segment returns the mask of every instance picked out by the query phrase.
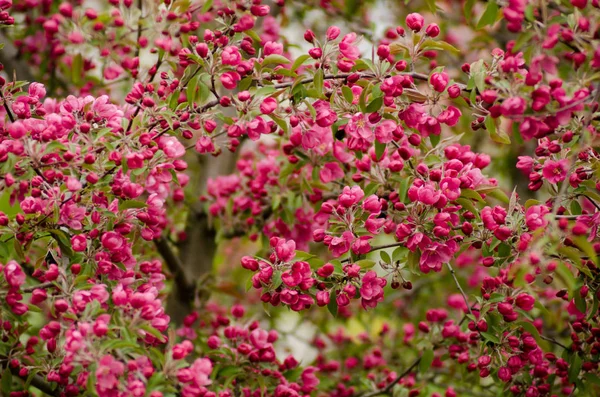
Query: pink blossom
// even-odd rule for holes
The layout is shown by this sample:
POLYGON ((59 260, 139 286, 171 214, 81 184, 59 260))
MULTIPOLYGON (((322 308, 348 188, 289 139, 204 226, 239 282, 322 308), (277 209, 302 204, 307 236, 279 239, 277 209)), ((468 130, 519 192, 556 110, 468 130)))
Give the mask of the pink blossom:
POLYGON ((233 89, 237 86, 237 82, 241 80, 241 79, 240 75, 236 72, 226 72, 221 75, 220 80, 224 87, 224 88, 229 89, 233 89))
POLYGON ((320 178, 321 182, 326 183, 336 180, 340 179, 344 176, 344 172, 341 168, 337 162, 331 162, 324 164, 319 173, 320 178))
POLYGON ((279 239, 276 244, 275 248, 275 252, 279 260, 283 262, 289 262, 294 258, 295 254, 296 244, 294 240, 285 241, 284 239, 279 239))
POLYGON ((119 361, 114 359, 111 355, 105 355, 100 359, 95 373, 96 381, 96 390, 100 397, 109 397, 113 395, 113 393, 117 391, 120 383, 119 378, 124 372, 125 368, 124 364, 119 361))
POLYGON ((362 306, 366 309, 376 307, 378 302, 383 301, 384 293, 383 287, 387 284, 386 279, 377 277, 377 273, 371 269, 363 276, 362 280, 362 284, 360 289, 361 301, 362 306))
POLYGON ((351 188, 349 186, 345 186, 342 191, 338 199, 339 203, 343 206, 347 208, 351 207, 353 205, 358 203, 364 196, 364 191, 358 186, 356 185, 351 188))
POLYGON ((406 20, 405 21, 407 26, 412 30, 416 32, 420 31, 423 28, 424 24, 424 18, 421 14, 417 13, 411 13, 406 16, 406 20))
POLYGON ((228 46, 223 49, 221 56, 221 60, 224 65, 236 66, 241 62, 242 58, 240 53, 238 47, 234 46, 228 46))
POLYGON ((168 136, 162 136, 159 141, 158 145, 160 149, 164 152, 167 157, 171 159, 182 157, 185 153, 185 148, 179 141, 176 137, 168 136))
POLYGON ((10 287, 14 289, 18 289, 25 282, 26 276, 21 267, 15 260, 10 260, 4 267, 4 272, 5 278, 10 287))
POLYGON ((546 227, 548 223, 544 216, 550 212, 549 208, 545 205, 534 205, 527 209, 525 214, 525 218, 527 227, 532 231, 537 229, 546 227))
POLYGON ((546 160, 543 168, 542 173, 544 177, 549 183, 554 184, 562 181, 566 178, 568 170, 568 161, 565 159, 557 161, 551 160, 546 160))
POLYGON ((421 255, 419 267, 421 271, 426 274, 432 270, 438 272, 442 270, 443 264, 450 262, 454 255, 457 249, 457 244, 452 240, 444 244, 442 244, 435 242, 428 246, 421 255))

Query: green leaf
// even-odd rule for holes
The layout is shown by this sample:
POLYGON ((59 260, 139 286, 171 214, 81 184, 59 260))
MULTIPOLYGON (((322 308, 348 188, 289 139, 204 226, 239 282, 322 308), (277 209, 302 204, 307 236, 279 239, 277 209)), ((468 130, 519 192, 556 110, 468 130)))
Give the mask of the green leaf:
POLYGON ((53 237, 58 244, 61 250, 62 254, 68 257, 73 257, 74 253, 71 246, 70 239, 64 231, 57 229, 52 229, 48 231, 53 237))
POLYGON ((264 66, 270 64, 278 64, 276 65, 289 64, 290 60, 284 56, 276 54, 272 54, 267 56, 263 59, 262 66, 264 66))
POLYGON ((431 135, 429 136, 432 147, 435 148, 438 144, 440 141, 440 136, 438 135, 431 135))
POLYGON ((332 295, 328 304, 327 307, 330 313, 335 317, 337 317, 338 313, 338 307, 337 302, 334 296, 332 295))
POLYGON ((427 7, 431 13, 435 14, 437 13, 436 0, 425 0, 427 7))
POLYGON ((438 40, 426 39, 421 46, 421 50, 436 50, 448 52, 454 55, 459 55, 461 50, 444 41, 438 40))
POLYGON ((143 324, 139 327, 147 332, 160 341, 164 343, 166 341, 166 337, 159 331, 155 328, 149 325, 143 324))
POLYGON ((359 107, 362 113, 367 113, 366 104, 366 97, 371 88, 370 83, 368 86, 363 89, 359 97, 359 107))
POLYGON ((498 130, 496 124, 498 121, 490 116, 486 117, 484 124, 486 128, 490 134, 491 139, 495 142, 503 144, 510 144, 511 142, 510 137, 502 130, 498 130))
POLYGON ((582 260, 580 251, 571 247, 563 246, 558 248, 557 252, 561 255, 567 257, 572 263, 576 268, 588 276, 588 277, 593 278, 591 271, 587 267, 582 265, 582 260))
POLYGON ((120 202, 118 206, 120 211, 124 211, 123 210, 135 208, 135 209, 144 208, 147 206, 145 202, 134 200, 125 200, 120 202))
POLYGON ((213 0, 207 0, 204 4, 202 8, 202 13, 205 13, 209 11, 213 5, 213 0))
POLYGON ((368 113, 374 113, 376 112, 380 109, 383 104, 383 98, 382 96, 374 98, 367 106, 366 109, 367 114, 368 113))
POLYGON ((487 74, 487 70, 485 68, 484 61, 481 59, 471 64, 470 69, 470 75, 473 79, 471 84, 471 80, 466 88, 470 89, 476 87, 479 92, 484 91, 485 87, 485 78, 487 74))
POLYGON ((382 250, 381 252, 380 250, 380 256, 382 261, 388 264, 392 263, 392 261, 389 255, 386 251, 382 250))
POLYGON ((82 76, 83 68, 83 60, 82 55, 79 53, 73 57, 71 69, 71 75, 73 83, 78 86, 80 85, 82 76))
POLYGON ((186 95, 187 101, 190 106, 193 106, 195 102, 197 88, 200 76, 196 75, 188 82, 186 89, 186 95))
POLYGON ((537 343, 542 345, 545 344, 544 340, 541 338, 539 333, 537 329, 532 323, 525 321, 520 321, 515 324, 523 328, 524 330, 528 332, 536 339, 537 343))
POLYGON ((426 373, 429 369, 434 359, 434 353, 432 349, 428 349, 423 352, 421 359, 419 363, 419 372, 424 373, 426 373))
POLYGON ((489 196, 493 197, 502 202, 506 204, 508 204, 510 200, 509 198, 503 190, 499 188, 494 188, 484 193, 489 196))
POLYGON ((585 236, 576 236, 571 239, 575 242, 575 243, 579 249, 586 253, 589 259, 593 261, 596 265, 598 264, 597 259, 596 253, 592 245, 585 236))
POLYGON ((471 189, 461 189, 461 197, 475 200, 481 203, 485 202, 481 195, 478 192, 471 189))
POLYGON ((252 84, 253 80, 252 76, 247 76, 238 83, 238 89, 241 91, 245 91, 249 89, 252 84))
POLYGON ((481 29, 486 26, 494 24, 498 15, 499 7, 495 2, 491 1, 487 3, 487 6, 483 14, 477 24, 476 28, 481 29))
POLYGON ((573 383, 574 382, 578 379, 582 366, 583 362, 582 360, 577 353, 573 353, 571 361, 570 359, 570 365, 568 373, 569 377, 569 382, 573 383))
POLYGON ((297 261, 306 261, 309 259, 316 257, 317 256, 310 253, 302 251, 296 250, 294 259, 297 261))
POLYGON ((588 373, 584 375, 584 378, 587 382, 592 383, 595 385, 600 386, 600 377, 597 375, 593 373, 588 373))
POLYGON ((480 334, 488 341, 495 343, 493 344, 498 344, 500 343, 500 339, 495 335, 487 332, 481 332, 480 334))
POLYGON ((322 69, 318 69, 314 76, 313 85, 317 93, 317 97, 321 97, 323 94, 323 88, 324 74, 322 69))
POLYGON ((387 146, 387 144, 382 143, 377 140, 375 142, 375 148, 376 158, 378 161, 382 159, 387 146))
POLYGON ((288 131, 288 126, 286 122, 286 121, 271 113, 271 114, 268 115, 283 131, 287 133, 288 131))
POLYGON ((355 264, 359 266, 362 269, 367 269, 371 268, 375 266, 376 262, 372 260, 363 259, 363 260, 356 261, 355 264))
POLYGON ((0 241, 0 259, 1 257, 4 261, 5 260, 9 258, 10 251, 7 243, 3 241, 0 241))
POLYGON ((302 55, 297 58, 296 59, 292 65, 291 70, 291 71, 295 71, 308 60, 311 59, 310 55, 306 54, 302 55))
POLYGON ((12 390, 12 374, 10 370, 11 369, 7 367, 2 374, 1 385, 0 390, 2 390, 2 394, 6 396, 8 396, 12 390))
POLYGON ((463 15, 468 24, 471 25, 472 15, 473 17, 472 9, 476 2, 476 0, 468 0, 464 3, 463 10, 463 15))
POLYGON ((352 103, 354 99, 354 95, 351 89, 347 86, 343 86, 342 89, 342 93, 344 98, 348 103, 352 103))

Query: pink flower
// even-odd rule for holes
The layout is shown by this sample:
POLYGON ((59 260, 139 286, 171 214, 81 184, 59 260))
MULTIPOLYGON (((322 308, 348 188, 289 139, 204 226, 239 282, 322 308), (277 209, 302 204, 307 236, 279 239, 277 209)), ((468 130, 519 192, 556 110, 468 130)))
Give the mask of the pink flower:
POLYGON ((234 66, 238 65, 241 62, 242 58, 238 48, 235 46, 228 46, 223 49, 221 54, 221 58, 223 65, 227 65, 234 66))
POLYGON ((317 100, 313 105, 317 114, 316 115, 315 121, 317 125, 324 128, 329 127, 337 121, 338 117, 336 112, 331 109, 329 102, 321 100, 317 100))
POLYGON ((44 84, 34 82, 29 85, 28 92, 29 96, 38 100, 46 96, 46 90, 44 84))
POLYGON ((197 141, 195 145, 195 148, 197 152, 202 154, 207 153, 211 153, 215 151, 214 143, 213 142, 211 138, 207 136, 201 136, 197 141))
POLYGON ((221 75, 220 80, 224 87, 224 88, 229 89, 233 89, 237 86, 237 82, 241 80, 241 79, 240 75, 236 72, 226 72, 221 75))
POLYGON ((336 26, 332 26, 328 28, 326 32, 326 36, 328 40, 335 40, 340 34, 340 28, 336 26))
POLYGON ((337 180, 344 177, 344 173, 343 171, 337 162, 329 162, 324 165, 319 172, 320 180, 324 183, 328 183, 332 181, 337 180))
POLYGON ((26 276, 21 267, 16 261, 12 260, 6 264, 4 268, 4 272, 5 278, 10 287, 14 289, 18 289, 25 282, 26 276))
POLYGON ((449 77, 447 73, 443 72, 439 73, 433 73, 430 78, 430 83, 434 90, 438 92, 444 92, 449 81, 449 77))
POLYGON ((377 195, 373 194, 368 197, 363 201, 362 208, 372 214, 377 214, 381 212, 382 208, 382 204, 377 195))
POLYGON ((87 240, 85 234, 78 234, 80 235, 76 235, 71 238, 71 244, 73 251, 78 252, 82 252, 86 250, 87 248, 87 240))
POLYGON ((568 170, 568 161, 565 159, 557 161, 551 160, 546 160, 543 168, 542 173, 545 179, 550 183, 555 184, 562 181, 566 178, 568 170))
POLYGON ((504 100, 501 106, 501 111, 503 115, 507 117, 514 116, 519 116, 523 114, 525 110, 526 106, 525 98, 520 97, 511 97, 504 100))
POLYGON ((387 282, 386 279, 377 277, 377 273, 375 271, 371 270, 364 275, 362 279, 362 283, 361 287, 359 291, 361 296, 361 304, 365 309, 372 308, 376 307, 378 302, 383 301, 384 293, 383 287, 385 286, 387 282))
POLYGON ((270 114, 277 109, 278 104, 276 99, 271 97, 266 97, 263 101, 260 106, 260 110, 262 114, 266 114, 264 115, 270 114))
POLYGON ((367 151, 372 145, 375 139, 375 135, 370 123, 369 122, 362 113, 356 113, 346 126, 346 132, 348 136, 347 144, 349 149, 354 150, 367 151))
POLYGON ((354 239, 353 234, 349 231, 345 231, 341 237, 333 237, 329 245, 329 249, 334 257, 339 257, 349 251, 351 243, 354 239))
POLYGON ((113 231, 110 231, 103 234, 101 238, 101 242, 103 247, 111 251, 118 251, 123 248, 126 242, 124 238, 118 233, 113 231))
POLYGON ((170 136, 162 136, 158 144, 159 148, 163 151, 168 158, 173 159, 181 157, 185 154, 185 148, 179 141, 176 137, 170 136))
POLYGON ((545 218, 545 215, 549 213, 550 211, 548 207, 544 205, 534 205, 527 209, 525 214, 526 224, 528 228, 532 231, 537 229, 542 228, 547 226, 548 222, 545 218))
POLYGON ((460 197, 461 191, 460 187, 461 183, 461 179, 455 178, 445 177, 447 178, 442 179, 439 184, 442 194, 444 194, 449 201, 455 200, 460 197))
POLYGON ((364 196, 364 191, 358 186, 356 185, 351 188, 347 186, 344 187, 337 201, 343 206, 347 208, 351 207, 353 205, 358 203, 364 196))
POLYGON ((142 154, 138 153, 131 153, 127 155, 126 156, 126 160, 128 168, 133 169, 139 169, 143 167, 144 163, 144 158, 142 154))
POLYGON ((344 36, 342 40, 339 45, 339 49, 341 54, 345 57, 351 60, 357 60, 360 56, 360 50, 354 45, 357 35, 353 32, 344 36))
POLYGON ((420 31, 423 28, 424 24, 424 18, 421 14, 417 13, 412 13, 407 15, 406 20, 406 25, 412 30, 416 32, 420 31))
POLYGON ((458 245, 452 239, 445 244, 442 244, 435 242, 428 246, 423 252, 421 256, 419 266, 422 273, 428 273, 432 270, 438 272, 442 270, 443 264, 450 262, 458 248, 458 245))
POLYGON ((120 66, 116 64, 112 64, 114 65, 110 65, 104 69, 103 75, 106 80, 114 80, 118 78, 124 71, 124 69, 120 66))
POLYGON ((375 129, 375 136, 377 140, 381 143, 388 143, 392 141, 394 136, 393 133, 396 130, 397 126, 395 122, 391 120, 383 120, 375 129))
POLYGON ((267 56, 272 54, 281 55, 283 54, 283 44, 271 41, 267 41, 264 45, 264 55, 267 56))
POLYGON ((119 378, 124 372, 125 368, 124 364, 116 360, 110 355, 105 355, 100 360, 95 374, 96 378, 96 390, 100 397, 107 397, 111 396, 118 391, 119 382, 119 378))
POLYGON ((283 262, 289 262, 294 258, 295 254, 296 244, 294 240, 285 241, 284 239, 279 239, 275 247, 275 252, 279 260, 283 262))
POLYGON ((212 363, 209 359, 205 358, 200 358, 195 360, 190 369, 194 377, 192 382, 197 386, 206 386, 212 383, 209 377, 212 371, 212 363))
POLYGON ((516 305, 520 308, 525 311, 529 311, 533 309, 535 303, 535 299, 530 295, 525 293, 520 293, 517 297, 515 301, 516 305))
POLYGON ((314 285, 316 281, 312 277, 312 271, 309 264, 303 261, 299 261, 294 263, 290 269, 282 274, 282 280, 284 284, 290 287, 294 287, 298 286, 304 290, 308 289, 314 285))
POLYGON ((461 113, 459 109, 453 106, 448 106, 445 110, 438 115, 437 120, 441 123, 443 123, 449 126, 455 126, 458 122, 461 116, 461 113))
POLYGON ((523 172, 525 175, 529 175, 533 168, 534 162, 533 158, 532 158, 528 156, 518 156, 518 161, 516 165, 516 168, 523 172))

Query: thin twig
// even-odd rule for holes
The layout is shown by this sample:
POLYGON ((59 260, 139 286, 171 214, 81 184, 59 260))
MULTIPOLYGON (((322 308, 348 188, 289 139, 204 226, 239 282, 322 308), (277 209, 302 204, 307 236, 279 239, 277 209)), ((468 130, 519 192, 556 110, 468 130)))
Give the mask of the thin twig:
POLYGON ((446 264, 454 280, 456 285, 460 292, 468 309, 470 315, 474 317, 475 319, 475 317, 471 309, 471 307, 469 303, 468 298, 459 281, 453 268, 450 264, 451 263, 446 264))
POLYGON ((4 108, 11 122, 15 123, 15 118, 10 109, 7 102, 5 97, 1 90, 0 91, 0 99, 2 99, 4 108))
POLYGON ((568 351, 570 350, 570 348, 560 342, 559 342, 553 338, 545 336, 540 334, 540 338, 547 341, 559 346, 568 351))
POLYGON ((37 289, 45 289, 50 287, 57 286, 52 282, 45 282, 40 284, 24 288, 21 291, 25 293, 29 293, 32 292, 37 289))
POLYGON ((401 379, 409 374, 420 362, 422 357, 418 357, 409 367, 388 384, 385 388, 380 390, 367 393, 360 396, 361 397, 372 397, 387 394, 389 394, 393 388, 401 379))

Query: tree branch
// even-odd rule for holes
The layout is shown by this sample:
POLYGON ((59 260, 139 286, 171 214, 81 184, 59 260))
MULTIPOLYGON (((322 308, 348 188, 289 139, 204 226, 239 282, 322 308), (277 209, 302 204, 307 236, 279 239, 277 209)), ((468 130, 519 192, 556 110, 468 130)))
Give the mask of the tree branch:
MULTIPOLYGON (((47 395, 55 397, 60 397, 60 389, 53 389, 52 385, 48 382, 41 376, 37 374, 34 374, 29 384, 34 387, 41 391, 47 395)), ((5 368, 9 367, 12 375, 17 377, 27 382, 29 375, 25 376, 20 376, 18 368, 13 368, 9 366, 9 357, 4 356, 0 356, 1 360, 0 368, 4 369, 5 368)))
POLYGON ((191 307, 191 301, 193 300, 195 291, 195 286, 188 281, 182 264, 178 256, 174 253, 166 239, 162 236, 157 239, 153 240, 156 247, 159 253, 163 258, 169 270, 172 274, 177 288, 178 300, 188 307, 191 307))

